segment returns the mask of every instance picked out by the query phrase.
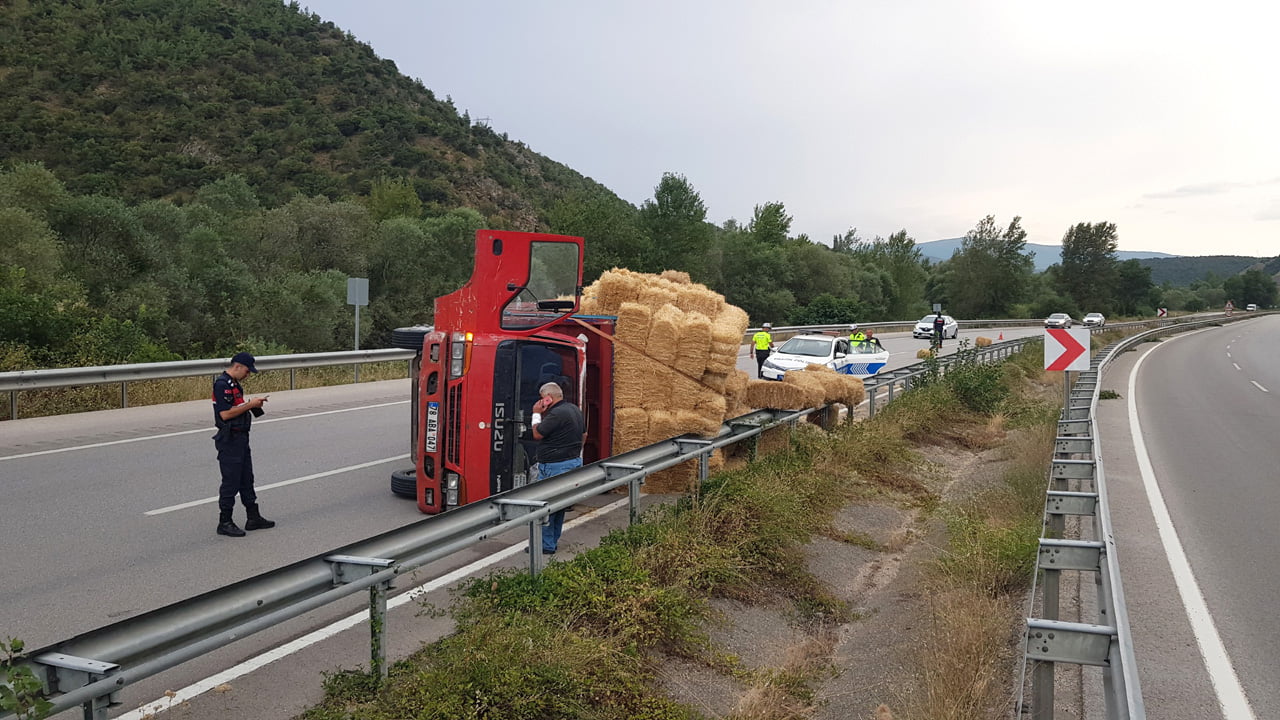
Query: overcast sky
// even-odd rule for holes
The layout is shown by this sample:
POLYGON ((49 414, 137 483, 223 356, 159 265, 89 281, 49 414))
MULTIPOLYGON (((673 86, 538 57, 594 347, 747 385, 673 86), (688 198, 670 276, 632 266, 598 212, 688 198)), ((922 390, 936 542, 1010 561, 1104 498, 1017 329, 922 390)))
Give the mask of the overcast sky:
POLYGON ((1030 242, 1058 244, 1067 228, 1077 222, 1112 221, 1119 227, 1120 248, 1189 255, 1230 254, 1272 257, 1280 253, 1280 9, 1261 0, 1049 3, 1032 0, 852 0, 768 2, 747 0, 512 0, 504 2, 415 0, 303 0, 304 6, 341 27, 473 117, 600 182, 635 205, 649 199, 663 172, 683 173, 700 193, 713 222, 749 221, 755 205, 781 200, 794 220, 791 231, 824 242, 854 226, 865 239, 905 228, 918 242, 961 236, 989 213, 1002 225, 1020 214, 1030 242))

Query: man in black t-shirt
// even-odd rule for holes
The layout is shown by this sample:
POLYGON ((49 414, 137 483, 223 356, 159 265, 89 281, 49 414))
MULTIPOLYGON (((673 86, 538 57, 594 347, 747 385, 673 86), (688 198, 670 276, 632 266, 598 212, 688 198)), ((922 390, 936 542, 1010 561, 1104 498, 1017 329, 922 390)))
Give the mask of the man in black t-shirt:
MULTIPOLYGON (((540 400, 534 404, 531 426, 533 437, 538 440, 537 459, 539 466, 539 479, 544 480, 582 466, 581 454, 585 436, 585 420, 579 408, 564 399, 562 388, 556 382, 547 382, 539 388, 540 400)), ((548 516, 548 524, 543 527, 542 545, 544 553, 555 554, 562 531, 565 511, 561 510, 548 516)))

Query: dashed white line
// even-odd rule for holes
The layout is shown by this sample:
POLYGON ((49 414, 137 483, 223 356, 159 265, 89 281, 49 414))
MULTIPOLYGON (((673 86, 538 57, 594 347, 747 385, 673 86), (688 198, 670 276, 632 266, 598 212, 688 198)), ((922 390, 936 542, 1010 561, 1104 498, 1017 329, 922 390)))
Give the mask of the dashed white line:
POLYGON ((1260 390, 1265 393, 1269 393, 1269 390, 1257 382, 1251 380, 1250 382, 1260 390))
POLYGON ((1216 627, 1183 548, 1157 482, 1141 429, 1136 402, 1136 381, 1139 368, 1152 351, 1138 358, 1131 371, 1128 384, 1128 411, 1134 449, 1148 500, 1175 582, 1224 717, 1236 720, 1257 720, 1216 627))
MULTIPOLYGON (((212 433, 214 428, 208 427, 192 430, 182 431, 88 444, 5 456, 0 456, 0 461, 19 459, 96 448, 202 433, 212 433)), ((290 416, 253 421, 257 425, 301 419, 305 418, 406 404, 409 400, 403 400, 384 403, 290 416)))
POLYGON ((1238 371, 1242 369, 1238 364, 1233 362, 1233 366, 1234 366, 1237 371, 1238 369, 1238 371))
MULTIPOLYGON (((362 469, 410 457, 407 453, 391 457, 335 469, 255 487, 258 492, 262 491, 362 469)), ((144 512, 144 515, 151 516, 158 515, 216 502, 219 498, 215 496, 187 502, 144 512)))
MULTIPOLYGON (((160 698, 118 716, 115 720, 141 720, 176 707, 200 695, 329 638, 345 630, 368 622, 368 610, 363 610, 310 633, 279 647, 265 652, 228 669, 175 691, 173 695, 160 698)), ((519 554, 526 545, 527 541, 510 546, 417 587, 407 592, 388 599, 387 604, 388 610, 399 607, 427 593, 446 586, 511 556, 519 554)), ((565 523, 566 531, 628 505, 629 500, 624 499, 586 513, 565 523)))

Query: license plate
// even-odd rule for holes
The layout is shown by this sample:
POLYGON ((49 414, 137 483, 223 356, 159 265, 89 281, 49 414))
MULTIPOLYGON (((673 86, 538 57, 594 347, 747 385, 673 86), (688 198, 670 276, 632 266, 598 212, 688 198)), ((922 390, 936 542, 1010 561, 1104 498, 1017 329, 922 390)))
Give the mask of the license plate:
POLYGON ((425 452, 433 453, 437 451, 439 424, 439 402, 429 402, 427 408, 425 438, 425 452))

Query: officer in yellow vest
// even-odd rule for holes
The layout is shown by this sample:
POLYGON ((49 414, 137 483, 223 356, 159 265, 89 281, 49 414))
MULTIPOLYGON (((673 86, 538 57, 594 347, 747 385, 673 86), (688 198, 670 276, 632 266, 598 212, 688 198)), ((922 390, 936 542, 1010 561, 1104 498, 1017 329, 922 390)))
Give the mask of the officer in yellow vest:
POLYGON ((773 347, 773 342, 770 334, 771 324, 766 322, 762 324, 762 329, 753 335, 753 344, 757 361, 757 377, 762 379, 762 370, 764 362, 768 358, 773 347))
POLYGON ((868 341, 868 337, 865 332, 859 329, 858 325, 855 323, 850 325, 850 340, 852 344, 856 346, 868 341))

